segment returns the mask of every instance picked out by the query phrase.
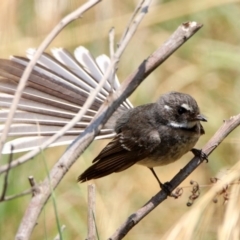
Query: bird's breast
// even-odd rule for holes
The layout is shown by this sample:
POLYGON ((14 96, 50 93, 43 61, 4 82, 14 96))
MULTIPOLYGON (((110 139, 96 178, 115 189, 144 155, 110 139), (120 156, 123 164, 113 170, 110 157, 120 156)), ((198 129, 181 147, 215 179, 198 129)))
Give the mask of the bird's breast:
POLYGON ((138 162, 138 164, 140 164, 149 167, 154 167, 168 164, 173 162, 179 159, 180 158, 194 147, 200 136, 200 132, 198 131, 192 131, 177 129, 170 129, 170 130, 160 134, 161 138, 161 141, 159 145, 150 153, 148 157, 138 162))

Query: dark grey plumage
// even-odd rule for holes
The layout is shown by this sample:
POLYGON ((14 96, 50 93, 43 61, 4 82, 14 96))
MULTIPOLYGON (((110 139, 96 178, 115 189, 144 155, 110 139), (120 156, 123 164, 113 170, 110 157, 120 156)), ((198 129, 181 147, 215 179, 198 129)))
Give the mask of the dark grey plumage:
POLYGON ((119 172, 128 168, 137 163, 148 167, 152 169, 157 166, 168 164, 175 161, 192 149, 204 131, 200 121, 206 121, 206 118, 201 115, 197 103, 190 95, 177 92, 171 92, 161 96, 156 103, 144 105, 128 110, 116 121, 115 130, 117 134, 113 140, 107 145, 93 161, 93 165, 80 175, 78 180, 82 182, 92 179, 99 178, 110 174, 114 172, 119 172))

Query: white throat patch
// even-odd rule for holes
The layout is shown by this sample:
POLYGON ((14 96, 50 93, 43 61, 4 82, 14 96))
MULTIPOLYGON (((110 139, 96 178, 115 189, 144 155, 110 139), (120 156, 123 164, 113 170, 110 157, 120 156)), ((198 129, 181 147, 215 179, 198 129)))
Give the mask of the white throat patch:
POLYGON ((194 127, 197 123, 197 121, 185 122, 180 123, 172 121, 172 123, 171 121, 168 125, 173 127, 176 128, 183 128, 190 129, 194 127))

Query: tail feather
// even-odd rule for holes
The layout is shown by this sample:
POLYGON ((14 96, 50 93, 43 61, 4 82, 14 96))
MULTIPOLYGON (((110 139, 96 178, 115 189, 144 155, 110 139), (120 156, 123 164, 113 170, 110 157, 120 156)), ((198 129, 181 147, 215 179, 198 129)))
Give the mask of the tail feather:
MULTIPOLYGON (((83 47, 79 47, 74 51, 74 56, 64 49, 58 48, 52 50, 52 55, 44 53, 40 58, 29 78, 27 85, 23 93, 13 120, 9 136, 18 138, 8 141, 4 146, 3 153, 10 153, 11 145, 15 146, 13 152, 27 151, 37 147, 51 136, 57 132, 74 117, 84 104, 86 100, 99 83, 110 62, 109 58, 103 54, 96 59, 94 59, 88 50, 83 47)), ((10 60, 0 59, 0 135, 3 130, 14 95, 16 91, 19 80, 25 68, 35 52, 34 48, 27 51, 27 58, 14 56, 10 60)), ((110 91, 115 91, 119 86, 118 78, 115 76, 113 83, 108 80, 97 96, 93 104, 82 119, 60 139, 50 146, 64 145, 71 143, 88 125, 108 95, 110 91)), ((95 139, 110 138, 114 136, 113 123, 112 118, 95 139)), ((132 107, 130 102, 127 100, 116 110, 115 115, 119 114, 132 107)))

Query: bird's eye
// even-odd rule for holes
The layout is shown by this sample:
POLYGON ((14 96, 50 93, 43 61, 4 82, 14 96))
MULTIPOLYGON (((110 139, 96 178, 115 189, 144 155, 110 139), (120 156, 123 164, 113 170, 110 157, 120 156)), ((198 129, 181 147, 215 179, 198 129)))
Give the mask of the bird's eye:
POLYGON ((178 109, 178 113, 181 115, 186 112, 187 112, 186 108, 180 106, 178 109))

